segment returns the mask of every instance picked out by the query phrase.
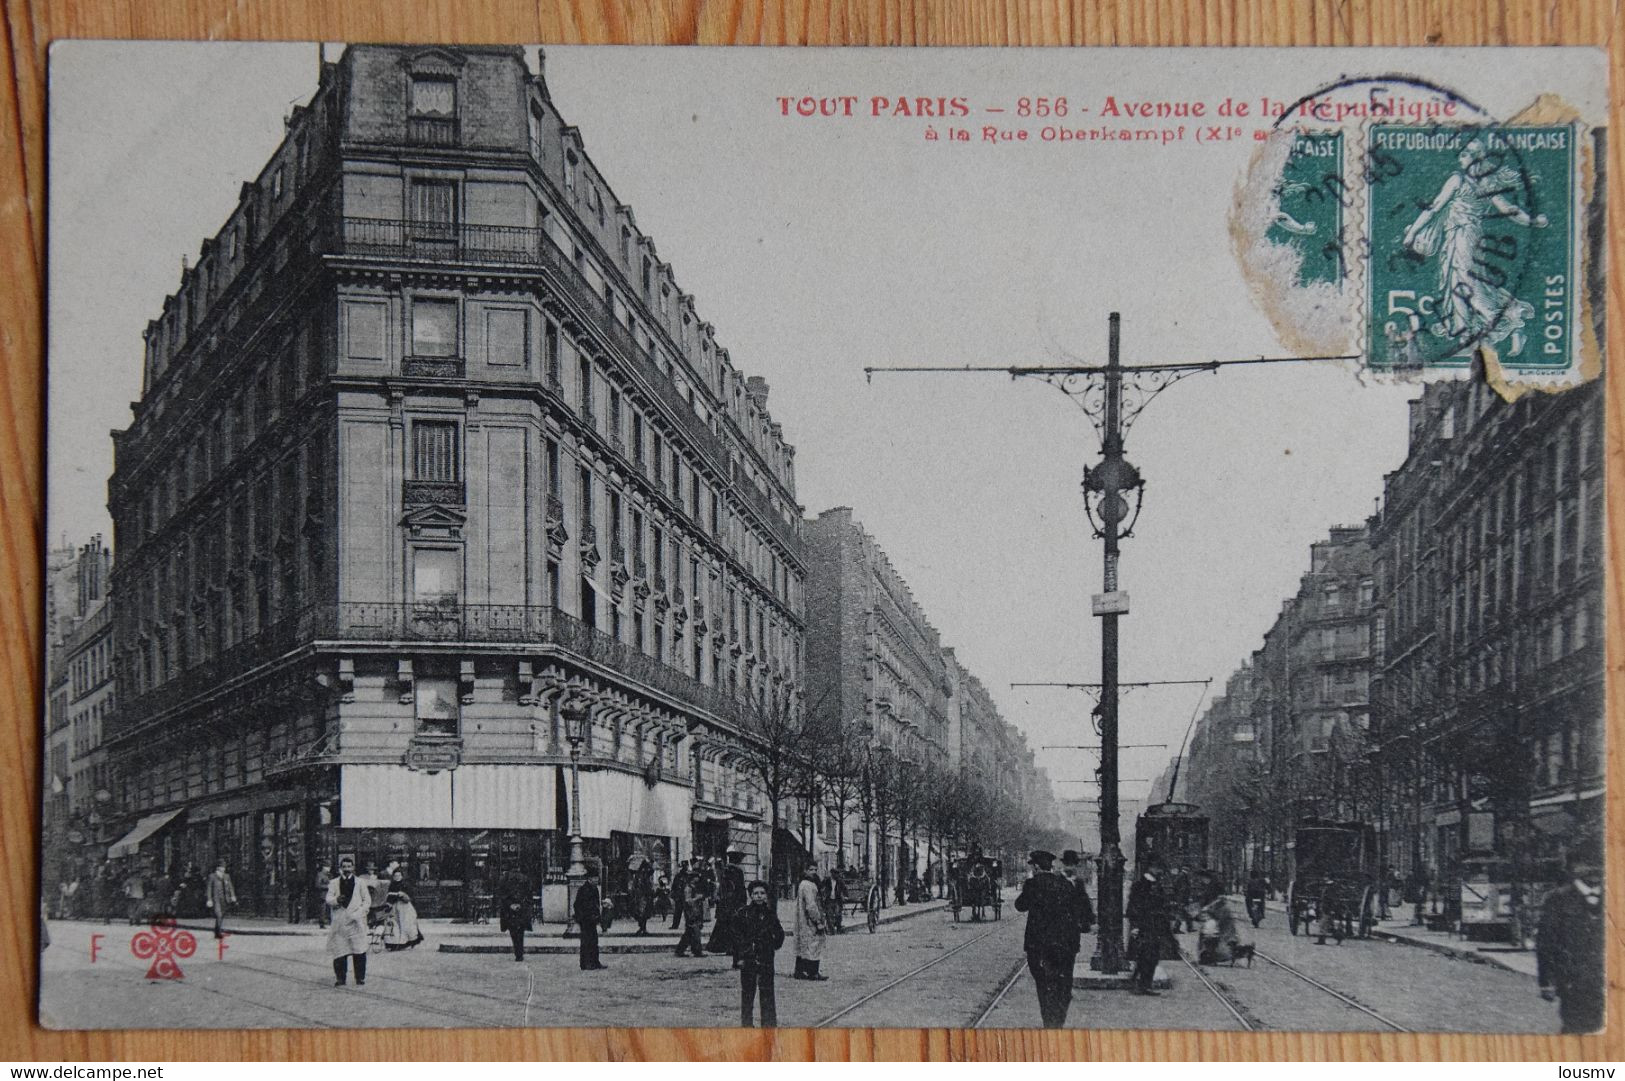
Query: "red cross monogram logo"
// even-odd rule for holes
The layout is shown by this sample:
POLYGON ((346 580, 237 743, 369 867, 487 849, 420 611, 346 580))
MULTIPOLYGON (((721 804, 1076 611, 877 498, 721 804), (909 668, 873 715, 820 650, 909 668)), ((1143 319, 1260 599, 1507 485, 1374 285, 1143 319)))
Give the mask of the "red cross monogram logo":
POLYGON ((196 939, 189 931, 176 931, 176 919, 172 916, 159 916, 151 923, 151 930, 137 933, 131 940, 131 952, 138 960, 152 959, 146 974, 146 979, 180 979, 184 976, 177 959, 192 957, 196 950, 196 939))

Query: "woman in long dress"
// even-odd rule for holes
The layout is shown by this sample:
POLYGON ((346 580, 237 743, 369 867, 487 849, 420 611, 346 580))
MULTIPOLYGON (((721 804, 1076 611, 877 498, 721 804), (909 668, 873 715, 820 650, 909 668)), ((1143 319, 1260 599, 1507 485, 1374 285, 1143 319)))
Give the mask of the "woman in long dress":
POLYGON ((1430 328, 1431 333, 1469 347, 1477 344, 1494 345, 1514 335, 1511 355, 1520 354, 1523 343, 1522 327, 1535 316, 1532 304, 1515 298, 1505 286, 1504 268, 1517 262, 1502 255, 1517 248, 1485 236, 1485 219, 1504 220, 1528 228, 1544 228, 1549 222, 1544 214, 1531 214, 1510 201, 1509 195, 1526 189, 1519 171, 1487 154, 1483 139, 1473 138, 1458 154, 1459 168, 1448 177, 1431 204, 1407 227, 1401 242, 1419 256, 1439 258, 1437 315, 1430 328))
POLYGON ((392 951, 408 949, 420 944, 423 940, 416 911, 406 887, 404 872, 397 869, 392 874, 386 899, 390 912, 384 934, 384 943, 387 949, 392 951))

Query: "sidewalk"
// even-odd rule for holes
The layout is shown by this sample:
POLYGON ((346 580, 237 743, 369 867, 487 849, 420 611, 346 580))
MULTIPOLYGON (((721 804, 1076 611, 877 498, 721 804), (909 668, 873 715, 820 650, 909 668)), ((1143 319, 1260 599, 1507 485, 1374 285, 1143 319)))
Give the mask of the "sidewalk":
MULTIPOLYGON (((1537 970, 1535 953, 1532 949, 1520 950, 1506 944, 1483 944, 1471 942, 1449 932, 1432 931, 1412 923, 1409 915, 1399 915, 1400 909, 1393 909, 1394 918, 1378 921, 1371 932, 1374 938, 1425 949, 1471 962, 1492 965, 1535 979, 1537 970)), ((1266 902, 1266 911, 1285 916, 1285 907, 1279 901, 1266 902)), ((1239 915, 1245 913, 1244 898, 1233 896, 1228 898, 1239 915)))
MULTIPOLYGON (((426 939, 441 943, 451 940, 468 944, 455 946, 449 952, 473 951, 478 940, 491 940, 498 952, 509 950, 507 935, 494 919, 486 923, 467 923, 445 918, 423 918, 419 922, 426 939)), ((609 932, 599 935, 609 952, 623 952, 609 948, 615 945, 644 947, 649 952, 674 949, 681 933, 672 931, 667 917, 650 919, 648 936, 637 936, 635 921, 625 918, 617 919, 609 932)), ((294 925, 276 917, 233 916, 226 919, 225 930, 230 935, 325 938, 328 932, 312 920, 294 925)), ((878 923, 884 925, 930 912, 947 911, 947 901, 943 899, 882 909, 878 923)), ((527 935, 527 941, 575 950, 575 937, 565 938, 563 923, 537 923, 527 935)), ((179 928, 212 933, 213 921, 207 918, 182 918, 176 923, 179 928)), ((847 934, 864 932, 863 915, 846 916, 845 930, 847 934)), ((789 919, 790 901, 780 901, 781 920, 789 919)))

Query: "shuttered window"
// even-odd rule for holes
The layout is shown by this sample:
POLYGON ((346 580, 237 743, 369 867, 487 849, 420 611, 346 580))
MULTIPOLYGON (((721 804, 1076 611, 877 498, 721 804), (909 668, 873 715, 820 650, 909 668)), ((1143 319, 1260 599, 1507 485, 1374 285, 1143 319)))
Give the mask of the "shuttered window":
POLYGON ((449 421, 418 421, 413 424, 413 478, 420 481, 454 482, 460 479, 457 423, 449 421))

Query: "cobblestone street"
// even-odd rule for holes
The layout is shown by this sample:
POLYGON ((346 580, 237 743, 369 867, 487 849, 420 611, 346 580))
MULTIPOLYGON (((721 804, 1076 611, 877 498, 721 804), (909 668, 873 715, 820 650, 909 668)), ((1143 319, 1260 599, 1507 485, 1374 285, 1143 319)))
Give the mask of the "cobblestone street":
MULTIPOLYGON (((181 959, 182 979, 147 980, 147 963, 131 954, 131 938, 144 928, 60 921, 42 958, 46 989, 40 1016, 51 1027, 460 1027, 629 1025, 687 1027, 732 1026, 738 1021, 738 979, 723 956, 681 960, 663 952, 607 955, 605 972, 581 972, 572 955, 531 955, 520 965, 504 954, 440 953, 433 927, 424 948, 371 955, 366 988, 335 988, 322 937, 311 934, 239 934, 228 937, 223 957, 208 932, 196 934, 196 954, 181 959), (91 935, 101 936, 91 960, 91 935)), ((1395 1025, 1416 1031, 1551 1032, 1557 1028, 1555 1008, 1540 999, 1529 976, 1437 951, 1373 939, 1317 947, 1311 937, 1288 935, 1283 915, 1273 910, 1256 934, 1260 955, 1251 966, 1206 968, 1211 990, 1181 961, 1164 962, 1174 986, 1158 998, 1080 989, 1075 994, 1068 1027, 1234 1029, 1247 1025, 1275 1030, 1388 1031, 1395 1025), (1360 1011, 1266 958, 1291 966, 1391 1022, 1360 1011)), ((827 983, 794 981, 792 946, 779 952, 778 1007, 781 1026, 1031 1028, 1039 1022, 1036 996, 1020 950, 1024 919, 1007 905, 1000 921, 954 923, 943 909, 919 912, 867 934, 860 929, 828 940, 823 965, 827 983)), ((1194 935, 1182 935, 1182 945, 1193 950, 1194 935)), ((458 943, 480 934, 463 928, 458 943)))

